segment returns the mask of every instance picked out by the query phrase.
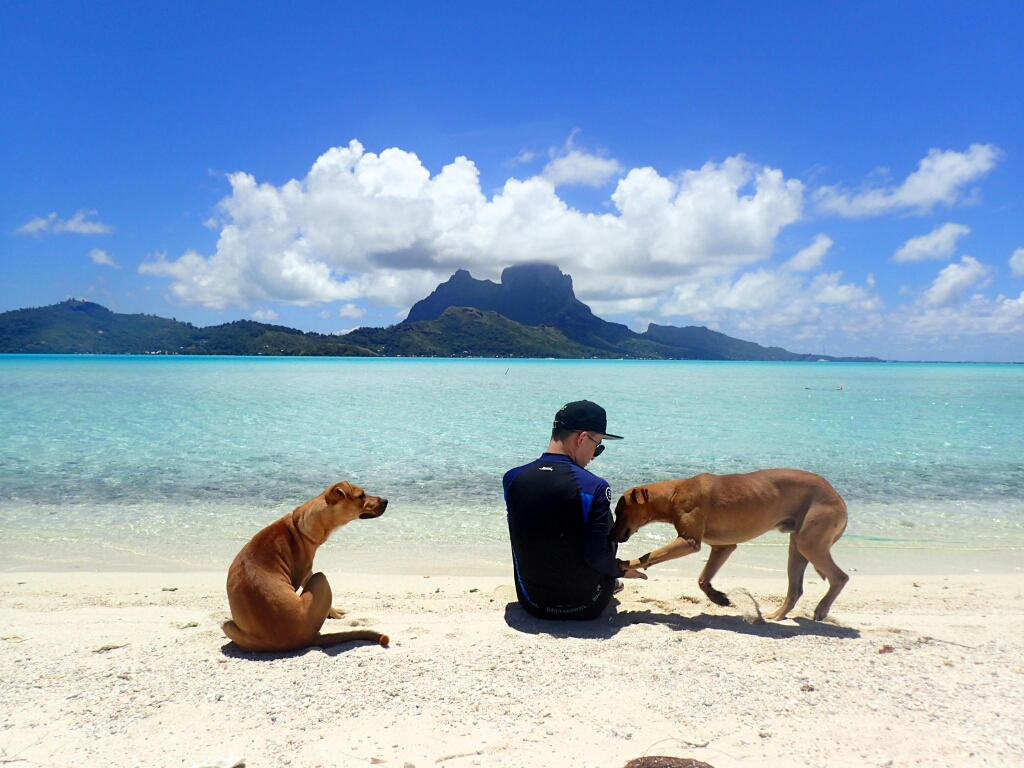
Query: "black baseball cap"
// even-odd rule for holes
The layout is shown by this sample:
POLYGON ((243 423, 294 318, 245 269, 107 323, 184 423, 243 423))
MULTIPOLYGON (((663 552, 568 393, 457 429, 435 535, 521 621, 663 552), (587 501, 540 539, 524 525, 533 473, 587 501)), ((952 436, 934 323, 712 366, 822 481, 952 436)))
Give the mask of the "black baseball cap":
POLYGON ((607 433, 607 419, 605 409, 595 403, 585 400, 571 402, 565 405, 556 413, 553 424, 553 429, 579 430, 602 435, 605 439, 618 440, 624 438, 607 433))

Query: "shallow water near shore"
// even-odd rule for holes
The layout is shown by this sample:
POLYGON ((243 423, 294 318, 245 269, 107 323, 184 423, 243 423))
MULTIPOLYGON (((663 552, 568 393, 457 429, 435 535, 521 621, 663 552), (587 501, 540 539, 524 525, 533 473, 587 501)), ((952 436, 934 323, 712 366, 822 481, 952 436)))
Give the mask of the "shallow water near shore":
MULTIPOLYGON (((589 466, 620 492, 632 485, 662 479, 791 465, 826 476, 850 505, 850 525, 837 550, 837 560, 874 572, 943 571, 1020 570, 1024 556, 1024 367, 997 365, 359 359, 157 358, 0 355, 0 569, 221 569, 254 532, 338 480, 347 479, 391 500, 385 517, 343 528, 320 552, 318 566, 401 573, 504 573, 508 552, 500 479, 504 470, 535 458, 544 449, 553 412, 565 401, 586 397, 608 408, 610 431, 627 436, 589 466)), ((740 548, 729 568, 783 571, 786 538, 774 532, 740 548)), ((651 525, 623 547, 623 554, 639 553, 668 539, 668 527, 651 525)), ((700 566, 698 559, 666 567, 686 574, 700 566)))

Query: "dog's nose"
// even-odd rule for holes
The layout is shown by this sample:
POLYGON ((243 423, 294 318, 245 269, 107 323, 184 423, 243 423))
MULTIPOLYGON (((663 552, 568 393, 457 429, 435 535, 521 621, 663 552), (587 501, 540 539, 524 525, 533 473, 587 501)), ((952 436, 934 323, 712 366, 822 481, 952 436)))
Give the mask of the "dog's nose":
POLYGON ((388 500, 383 498, 381 498, 380 505, 380 510, 382 514, 386 508, 388 504, 388 500))

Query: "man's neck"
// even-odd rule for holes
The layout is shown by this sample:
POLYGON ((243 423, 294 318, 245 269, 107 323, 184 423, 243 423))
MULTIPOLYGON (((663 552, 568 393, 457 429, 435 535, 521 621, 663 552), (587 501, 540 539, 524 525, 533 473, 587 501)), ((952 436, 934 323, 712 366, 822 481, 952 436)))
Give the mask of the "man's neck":
POLYGON ((561 455, 565 456, 579 466, 583 467, 583 466, 563 443, 552 439, 545 453, 561 455))

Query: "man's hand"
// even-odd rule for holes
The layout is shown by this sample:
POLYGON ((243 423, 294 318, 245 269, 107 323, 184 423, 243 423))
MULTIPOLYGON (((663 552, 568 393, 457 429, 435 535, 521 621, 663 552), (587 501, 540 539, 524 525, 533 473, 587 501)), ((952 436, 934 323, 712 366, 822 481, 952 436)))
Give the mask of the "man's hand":
POLYGON ((637 564, 633 561, 617 560, 619 566, 624 572, 621 578, 640 579, 644 580, 648 579, 647 575, 637 570, 637 564))

